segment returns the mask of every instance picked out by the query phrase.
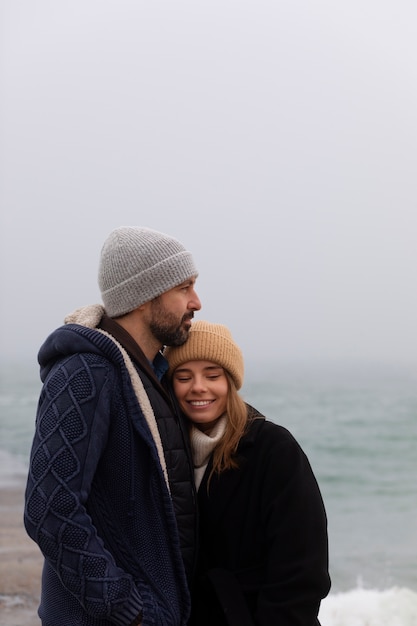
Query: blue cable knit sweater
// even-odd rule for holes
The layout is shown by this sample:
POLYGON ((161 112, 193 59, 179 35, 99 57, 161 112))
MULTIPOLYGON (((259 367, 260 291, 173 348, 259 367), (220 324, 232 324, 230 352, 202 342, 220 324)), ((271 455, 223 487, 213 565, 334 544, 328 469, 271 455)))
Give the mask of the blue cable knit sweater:
POLYGON ((39 614, 44 626, 92 626, 129 625, 142 614, 142 625, 182 626, 187 623, 189 612, 189 595, 180 551, 177 528, 170 495, 155 442, 140 406, 121 352, 111 339, 96 330, 70 323, 58 329, 46 340, 39 353, 43 386, 39 402, 26 491, 25 524, 28 533, 39 546, 45 558, 39 614))

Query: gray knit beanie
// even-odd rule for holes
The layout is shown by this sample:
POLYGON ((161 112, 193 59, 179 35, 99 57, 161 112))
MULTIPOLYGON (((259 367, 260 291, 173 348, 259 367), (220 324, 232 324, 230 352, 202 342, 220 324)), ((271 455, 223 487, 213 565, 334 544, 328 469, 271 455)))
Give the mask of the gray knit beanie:
POLYGON ((120 227, 112 231, 103 245, 99 267, 98 281, 106 313, 113 318, 123 315, 198 274, 192 256, 179 241, 165 234, 148 228, 120 227))

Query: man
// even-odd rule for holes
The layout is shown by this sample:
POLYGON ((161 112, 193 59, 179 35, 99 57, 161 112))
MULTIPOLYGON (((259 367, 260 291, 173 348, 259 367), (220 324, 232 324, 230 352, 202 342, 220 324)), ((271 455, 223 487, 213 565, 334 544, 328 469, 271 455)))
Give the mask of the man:
POLYGON ((190 605, 187 581, 194 568, 195 524, 195 498, 187 438, 173 398, 161 381, 168 366, 160 350, 165 345, 180 345, 187 340, 193 314, 202 307, 194 288, 197 272, 192 256, 177 239, 150 229, 123 227, 112 232, 103 246, 99 269, 99 284, 104 304, 79 309, 65 319, 66 324, 52 333, 40 349, 39 356, 43 386, 39 402, 26 491, 24 520, 27 532, 39 546, 45 558, 39 614, 44 626, 65 626, 154 625, 181 626, 187 623, 190 605))

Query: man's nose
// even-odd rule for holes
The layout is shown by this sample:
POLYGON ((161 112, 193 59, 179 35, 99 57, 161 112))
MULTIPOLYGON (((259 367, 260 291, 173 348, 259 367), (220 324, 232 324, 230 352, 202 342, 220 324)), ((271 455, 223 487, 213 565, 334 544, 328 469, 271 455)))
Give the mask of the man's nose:
POLYGON ((197 311, 201 309, 202 307, 201 302, 195 290, 193 289, 189 303, 189 308, 192 310, 197 311))

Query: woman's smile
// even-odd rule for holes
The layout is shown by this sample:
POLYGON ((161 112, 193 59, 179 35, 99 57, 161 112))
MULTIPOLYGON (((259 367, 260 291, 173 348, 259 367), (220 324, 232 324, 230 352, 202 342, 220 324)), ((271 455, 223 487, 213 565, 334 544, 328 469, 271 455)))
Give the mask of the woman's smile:
POLYGON ((197 427, 206 429, 208 425, 214 423, 226 410, 228 390, 228 382, 223 368, 212 361, 188 361, 180 366, 175 372, 173 378, 174 390, 182 410, 185 414, 197 427))

